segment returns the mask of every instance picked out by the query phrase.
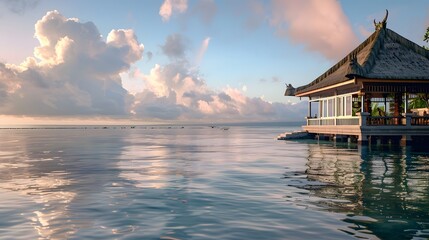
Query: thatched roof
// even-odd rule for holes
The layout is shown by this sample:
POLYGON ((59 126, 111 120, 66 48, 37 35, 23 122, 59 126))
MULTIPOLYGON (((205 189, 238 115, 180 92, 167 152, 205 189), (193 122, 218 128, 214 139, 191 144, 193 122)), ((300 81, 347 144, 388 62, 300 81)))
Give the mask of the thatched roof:
POLYGON ((323 74, 309 84, 297 88, 295 95, 318 89, 347 81, 355 77, 375 79, 394 80, 429 80, 429 51, 405 38, 391 30, 386 28, 385 25, 376 30, 373 34, 349 54, 323 74))

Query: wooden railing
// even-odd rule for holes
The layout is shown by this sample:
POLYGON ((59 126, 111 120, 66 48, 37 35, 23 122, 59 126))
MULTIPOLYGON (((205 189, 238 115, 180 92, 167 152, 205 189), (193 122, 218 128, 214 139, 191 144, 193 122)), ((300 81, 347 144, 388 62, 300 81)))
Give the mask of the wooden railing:
POLYGON ((337 118, 333 117, 327 118, 307 118, 307 126, 316 126, 353 125, 360 125, 362 121, 364 126, 429 126, 429 116, 418 116, 407 114, 404 116, 371 116, 370 117, 368 113, 364 113, 365 115, 358 116, 354 117, 341 117, 337 118))
POLYGON ((334 125, 335 121, 336 120, 332 118, 328 119, 315 118, 313 119, 307 119, 307 125, 334 125))
POLYGON ((359 125, 359 117, 353 117, 349 118, 337 118, 336 121, 336 125, 359 125))
POLYGON ((331 125, 329 126, 338 125, 359 125, 359 117, 351 117, 347 118, 308 118, 307 121, 307 125, 312 126, 318 125, 320 126, 331 125))
POLYGON ((429 126, 429 116, 415 116, 411 117, 411 125, 424 126, 429 126))
POLYGON ((321 125, 320 123, 320 119, 318 118, 311 118, 313 119, 308 118, 307 120, 307 124, 308 126, 310 125, 314 126, 312 125, 321 125))
POLYGON ((368 116, 366 120, 367 120, 366 123, 367 126, 387 126, 402 125, 406 125, 406 118, 401 116, 394 116, 396 117, 390 116, 386 116, 388 117, 382 116, 368 116))

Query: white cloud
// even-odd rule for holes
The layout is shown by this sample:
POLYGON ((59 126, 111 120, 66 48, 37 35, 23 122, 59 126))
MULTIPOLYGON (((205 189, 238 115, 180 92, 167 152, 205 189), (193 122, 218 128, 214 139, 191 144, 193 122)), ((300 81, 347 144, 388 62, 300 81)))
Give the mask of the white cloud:
POLYGON ((196 57, 196 65, 200 65, 203 58, 207 50, 211 39, 210 37, 206 37, 202 42, 199 50, 196 57))
POLYGON ((107 42, 108 46, 113 46, 118 49, 121 49, 120 53, 124 55, 118 57, 122 58, 131 63, 141 59, 143 54, 144 46, 138 42, 135 35, 133 30, 129 29, 122 29, 118 30, 111 30, 107 37, 107 42))
POLYGON ((0 81, 6 85, 0 87, 0 93, 7 89, 3 103, 0 107, 0 114, 6 114, 47 116, 82 115, 120 115, 127 116, 129 112, 129 106, 132 101, 132 96, 122 87, 120 73, 128 70, 131 64, 141 58, 143 53, 143 45, 139 44, 132 30, 113 30, 109 33, 107 43, 101 38, 98 30, 92 22, 82 23, 76 19, 66 18, 57 11, 51 11, 36 23, 35 36, 39 41, 40 45, 34 49, 34 57, 29 57, 25 62, 18 66, 14 65, 4 65, 0 70, 0 81))
POLYGON ((159 15, 161 16, 163 21, 169 21, 170 18, 175 11, 182 13, 186 12, 186 11, 188 7, 187 0, 164 0, 163 4, 161 6, 159 11, 159 15))
POLYGON ((216 120, 235 121, 280 120, 292 120, 299 121, 304 119, 306 111, 290 104, 286 104, 278 103, 272 104, 260 98, 250 98, 244 95, 245 86, 240 90, 229 87, 219 91, 214 90, 209 88, 198 72, 192 71, 187 61, 181 60, 163 66, 159 65, 155 65, 148 75, 142 74, 138 76, 144 83, 146 87, 142 92, 135 95, 135 103, 132 109, 139 118, 155 118, 167 120, 201 120, 212 121, 216 120))
MULTIPOLYGON (((35 36, 40 44, 34 50, 34 55, 20 65, 0 64, 0 115, 20 115, 30 117, 38 116, 50 117, 65 116, 76 117, 89 116, 98 117, 103 116, 107 117, 114 116, 129 117, 133 115, 141 119, 196 120, 212 121, 217 120, 237 121, 278 120, 302 120, 306 111, 296 111, 296 105, 276 103, 271 104, 260 98, 250 98, 244 95, 246 88, 238 89, 227 87, 221 90, 215 90, 210 88, 194 66, 190 65, 184 53, 188 43, 174 38, 163 47, 174 45, 179 41, 182 45, 173 51, 164 51, 165 54, 178 57, 170 57, 171 63, 163 65, 156 64, 149 73, 143 73, 134 66, 131 70, 131 65, 142 58, 144 49, 143 45, 139 43, 133 31, 124 29, 112 30, 104 41, 95 25, 91 22, 81 23, 78 19, 66 18, 56 11, 47 13, 42 19, 37 22, 35 36), (132 79, 126 90, 122 82, 125 77, 132 79)), ((210 38, 206 38, 201 44, 200 53, 202 58, 209 44, 210 38)))
POLYGON ((343 57, 356 46, 358 40, 353 31, 347 18, 343 12, 338 1, 334 0, 327 0, 323 1, 315 0, 298 1, 290 0, 273 0, 272 5, 272 14, 271 23, 276 29, 277 35, 287 37, 293 42, 304 45, 307 50, 321 53, 326 57, 333 60, 337 60, 343 57))
POLYGON ((183 58, 185 57, 185 53, 187 49, 187 40, 180 34, 176 33, 168 36, 164 45, 160 46, 164 54, 170 58, 183 58))
POLYGON ((360 25, 358 28, 359 32, 364 38, 368 38, 373 32, 364 27, 365 26, 360 25))

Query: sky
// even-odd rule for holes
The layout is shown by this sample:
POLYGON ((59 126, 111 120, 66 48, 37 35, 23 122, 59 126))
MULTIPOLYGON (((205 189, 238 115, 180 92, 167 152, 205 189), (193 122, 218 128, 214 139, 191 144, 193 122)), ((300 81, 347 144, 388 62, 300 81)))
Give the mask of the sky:
POLYGON ((373 20, 382 21, 387 8, 389 12, 387 27, 419 45, 428 45, 421 40, 429 24, 429 0, 406 1, 400 0, 359 1, 309 0, 158 0, 143 1, 125 0, 120 1, 92 0, 0 0, 0 123, 43 123, 131 121, 150 122, 219 122, 242 121, 302 121, 307 112, 307 102, 303 99, 283 96, 286 82, 296 87, 309 83, 341 59, 374 32, 373 20))

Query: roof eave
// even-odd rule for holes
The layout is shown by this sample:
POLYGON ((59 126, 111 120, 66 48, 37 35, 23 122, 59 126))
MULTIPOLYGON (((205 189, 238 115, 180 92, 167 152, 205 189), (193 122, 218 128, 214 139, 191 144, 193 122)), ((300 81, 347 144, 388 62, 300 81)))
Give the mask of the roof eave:
POLYGON ((339 83, 321 88, 313 90, 307 91, 297 91, 295 94, 296 97, 307 97, 315 94, 321 92, 329 90, 343 86, 353 84, 355 84, 355 79, 349 79, 349 80, 339 83))

